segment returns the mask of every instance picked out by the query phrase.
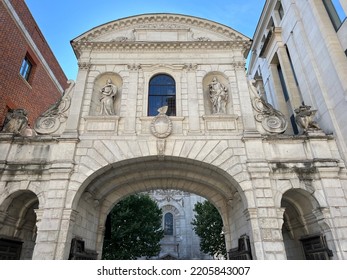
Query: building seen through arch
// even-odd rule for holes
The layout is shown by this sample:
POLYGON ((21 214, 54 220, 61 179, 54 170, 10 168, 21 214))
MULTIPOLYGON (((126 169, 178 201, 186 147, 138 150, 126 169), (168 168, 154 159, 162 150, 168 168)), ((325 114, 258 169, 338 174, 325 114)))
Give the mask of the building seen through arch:
POLYGON ((345 26, 342 22, 336 31, 323 1, 267 1, 253 40, 232 28, 207 19, 169 13, 137 15, 116 20, 91 29, 71 41, 79 66, 78 77, 66 91, 62 99, 39 117, 34 126, 32 135, 22 135, 16 127, 21 121, 21 111, 13 115, 6 130, 0 133, 0 257, 6 259, 101 259, 107 215, 116 204, 128 195, 143 192, 152 193, 163 210, 163 225, 166 235, 162 242, 161 259, 187 258, 202 259, 206 258, 192 249, 199 245, 185 230, 182 212, 192 208, 194 203, 187 203, 179 197, 187 192, 207 199, 217 208, 221 216, 229 259, 281 260, 286 259, 347 259, 347 191, 345 130, 342 125, 346 106, 345 97, 347 64, 343 49, 345 26), (306 44, 312 34, 318 41, 319 50, 306 44), (251 55, 249 70, 244 70, 249 51, 251 55), (324 57, 324 68, 317 63, 318 56, 324 57), (296 26, 291 25, 293 16, 298 16, 296 26), (321 28, 307 31, 307 26, 321 28), (333 47, 325 41, 334 39, 333 47), (327 70, 333 76, 326 79, 327 70), (294 13, 292 9, 306 14, 294 13))

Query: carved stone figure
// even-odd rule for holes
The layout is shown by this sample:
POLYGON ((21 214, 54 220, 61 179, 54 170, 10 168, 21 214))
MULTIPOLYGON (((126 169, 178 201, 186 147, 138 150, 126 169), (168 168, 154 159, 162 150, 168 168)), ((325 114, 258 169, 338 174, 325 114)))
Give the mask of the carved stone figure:
POLYGON ((311 106, 306 105, 303 103, 300 107, 294 110, 296 114, 295 119, 296 123, 306 132, 310 130, 319 130, 321 129, 317 123, 313 119, 317 111, 318 110, 311 110, 311 106))
POLYGON ((114 104, 114 99, 117 93, 117 86, 116 86, 112 83, 111 79, 108 79, 106 85, 102 87, 100 91, 101 95, 100 100, 100 115, 115 115, 114 104))
POLYGON ((226 112, 226 106, 228 99, 228 91, 227 87, 222 84, 218 81, 217 77, 214 77, 212 81, 209 85, 209 94, 210 100, 212 104, 212 113, 215 114, 225 114, 226 112))
POLYGON ((15 110, 10 110, 7 115, 6 118, 5 124, 3 129, 2 132, 9 133, 13 133, 17 135, 19 135, 28 127, 28 123, 27 112, 25 109, 13 109, 15 110))

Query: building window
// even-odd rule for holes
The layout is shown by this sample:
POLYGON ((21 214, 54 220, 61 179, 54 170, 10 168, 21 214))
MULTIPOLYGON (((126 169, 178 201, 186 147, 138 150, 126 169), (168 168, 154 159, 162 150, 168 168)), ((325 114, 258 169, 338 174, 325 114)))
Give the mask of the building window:
POLYGON ((282 65, 278 64, 277 67, 280 80, 281 85, 285 100, 287 103, 289 100, 289 96, 287 88, 284 77, 281 66, 282 65))
POLYGON ((170 116, 176 116, 176 90, 175 83, 174 79, 170 76, 165 74, 160 74, 155 76, 150 80, 149 85, 148 111, 148 116, 154 116, 158 114, 158 109, 164 106, 168 106, 167 115, 170 116))
POLYGON ((173 214, 171 213, 166 213, 164 217, 164 234, 167 235, 173 235, 173 214))
POLYGON ((281 21, 283 19, 284 15, 284 10, 282 5, 280 1, 278 7, 278 9, 277 10, 281 21))
POLYGON ((29 81, 29 78, 32 71, 33 65, 28 56, 24 56, 26 57, 24 58, 20 69, 20 75, 27 81, 29 81))
POLYGON ((338 30, 342 24, 342 22, 346 19, 346 15, 341 5, 339 0, 323 0, 324 5, 327 11, 335 30, 338 30))
POLYGON ((299 133, 299 130, 297 124, 295 120, 295 118, 294 113, 292 116, 291 114, 290 121, 293 129, 293 133, 296 135, 300 134, 299 133))

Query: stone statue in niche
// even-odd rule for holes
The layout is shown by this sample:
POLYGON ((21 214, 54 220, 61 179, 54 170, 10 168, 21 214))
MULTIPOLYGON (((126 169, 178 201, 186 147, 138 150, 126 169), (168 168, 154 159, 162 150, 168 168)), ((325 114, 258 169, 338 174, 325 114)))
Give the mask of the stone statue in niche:
POLYGON ((304 132, 315 130, 319 130, 321 129, 317 123, 313 119, 317 111, 318 110, 311 110, 311 106, 306 105, 303 103, 300 107, 294 110, 296 114, 295 119, 296 123, 304 130, 304 132))
POLYGON ((218 81, 217 77, 214 77, 212 81, 208 86, 209 86, 209 97, 212 104, 212 114, 226 114, 226 106, 228 99, 228 91, 227 87, 222 84, 218 81))
POLYGON ((100 100, 100 115, 115 115, 114 103, 114 99, 117 94, 118 88, 117 90, 117 86, 112 83, 111 79, 108 79, 106 85, 103 86, 100 91, 101 95, 100 100))

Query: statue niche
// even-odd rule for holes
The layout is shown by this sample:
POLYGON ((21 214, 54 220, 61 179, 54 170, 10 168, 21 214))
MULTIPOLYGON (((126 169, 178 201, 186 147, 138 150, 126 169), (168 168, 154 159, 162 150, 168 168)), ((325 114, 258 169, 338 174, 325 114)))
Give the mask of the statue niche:
POLYGON ((100 109, 99 114, 102 115, 115 115, 114 102, 115 96, 117 95, 118 87, 113 84, 111 79, 108 79, 106 85, 103 86, 100 91, 101 96, 100 97, 100 109))
POLYGON ((92 116, 101 116, 106 117, 119 115, 120 105, 120 96, 122 83, 122 79, 118 75, 114 73, 108 73, 101 76, 96 79, 94 84, 90 110, 89 115, 92 116))
POLYGON ((226 107, 228 100, 228 90, 226 86, 219 82, 216 76, 214 76, 210 84, 208 84, 210 101, 212 105, 212 114, 226 114, 226 107))
POLYGON ((228 87, 229 83, 228 79, 224 75, 224 74, 220 72, 212 71, 206 75, 203 79, 204 104, 205 114, 216 117, 220 116, 224 116, 228 114, 232 114, 232 101, 231 96, 229 96, 230 92, 230 88, 228 87))

